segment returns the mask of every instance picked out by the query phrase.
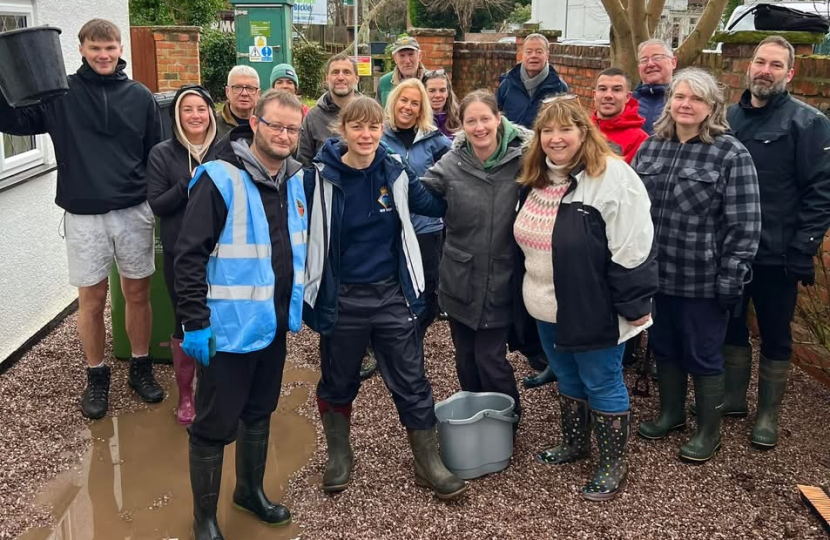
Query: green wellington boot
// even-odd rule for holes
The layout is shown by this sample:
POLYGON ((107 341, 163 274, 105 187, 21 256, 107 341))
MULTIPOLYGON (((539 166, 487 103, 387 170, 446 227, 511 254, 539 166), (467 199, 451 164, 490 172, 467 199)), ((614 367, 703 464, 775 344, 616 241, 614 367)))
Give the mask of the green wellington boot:
POLYGON ((721 443, 720 431, 722 418, 721 411, 723 404, 725 378, 723 374, 711 376, 693 376, 697 414, 697 427, 696 432, 689 441, 680 447, 680 458, 684 460, 699 463, 708 461, 720 447, 721 443))
MULTIPOLYGON (((724 402, 721 416, 742 418, 747 416, 747 390, 751 376, 752 349, 748 346, 742 346, 724 345, 723 349, 725 377, 725 387, 724 402)), ((690 410, 691 415, 696 415, 696 406, 692 403, 690 410)))
POLYGON ((605 501, 613 499, 624 487, 627 476, 628 468, 625 458, 630 429, 630 412, 618 413, 603 413, 592 410, 592 414, 599 452, 599 461, 593 477, 583 489, 583 495, 587 500, 596 501, 605 501))
POLYGON ((430 429, 420 430, 407 429, 408 437, 414 457, 416 485, 431 489, 437 498, 444 500, 452 500, 461 496, 470 487, 467 483, 448 470, 443 463, 439 455, 436 433, 437 429, 434 427, 430 429))
POLYGON ((777 361, 771 360, 761 355, 759 365, 758 401, 756 421, 752 431, 751 441, 753 445, 766 449, 775 447, 778 441, 778 429, 779 417, 782 400, 786 390, 787 379, 791 361, 777 361))
POLYGON ((657 364, 658 368, 658 383, 660 406, 660 411, 657 419, 651 422, 640 423, 638 434, 645 438, 655 440, 665 438, 671 431, 685 429, 686 425, 685 405, 688 380, 687 374, 676 361, 662 361, 657 364))
POLYGON ((562 442, 557 446, 547 449, 536 455, 536 460, 544 464, 561 465, 587 458, 590 453, 591 441, 588 404, 586 400, 578 399, 560 394, 559 402, 561 411, 561 430, 562 442))
POLYGON ((334 407, 317 398, 327 444, 328 459, 323 477, 322 487, 325 492, 335 493, 345 490, 349 484, 354 461, 354 456, 350 441, 350 423, 351 405, 347 406, 334 407))

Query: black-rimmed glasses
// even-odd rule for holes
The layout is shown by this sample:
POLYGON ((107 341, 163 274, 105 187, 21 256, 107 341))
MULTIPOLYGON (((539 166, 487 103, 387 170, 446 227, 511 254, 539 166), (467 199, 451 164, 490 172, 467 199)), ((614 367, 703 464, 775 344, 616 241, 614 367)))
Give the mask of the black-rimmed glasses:
POLYGON ((268 127, 273 133, 278 135, 283 133, 285 131, 289 136, 294 137, 298 136, 302 129, 301 127, 290 127, 274 122, 270 122, 266 120, 262 117, 258 117, 259 121, 268 127))

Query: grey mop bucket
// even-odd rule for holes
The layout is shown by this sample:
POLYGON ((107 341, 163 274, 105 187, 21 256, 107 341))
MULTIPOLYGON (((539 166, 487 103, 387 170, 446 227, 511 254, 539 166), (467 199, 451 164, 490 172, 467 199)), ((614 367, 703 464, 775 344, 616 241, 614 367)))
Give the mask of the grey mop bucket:
POLYGON ((68 84, 59 35, 62 31, 57 27, 39 26, 0 33, 0 89, 10 106, 19 107, 37 104, 64 95, 68 90, 68 84))
POLYGON ((504 394, 492 392, 477 393, 462 391, 436 404, 435 411, 438 422, 438 434, 441 458, 444 464, 449 470, 462 479, 471 479, 503 470, 508 466, 513 453, 513 426, 519 419, 514 413, 515 403, 512 397, 504 394))

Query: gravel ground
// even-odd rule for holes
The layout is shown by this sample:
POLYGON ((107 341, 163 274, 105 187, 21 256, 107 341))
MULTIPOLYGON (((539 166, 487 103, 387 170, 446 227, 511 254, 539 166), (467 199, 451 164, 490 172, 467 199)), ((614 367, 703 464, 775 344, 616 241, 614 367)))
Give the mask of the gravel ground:
MULTIPOLYGON (((312 392, 300 410, 318 429, 318 448, 309 463, 291 479, 288 496, 295 519, 308 539, 543 538, 595 538, 726 539, 827 538, 818 522, 799 501, 794 484, 825 485, 830 474, 830 455, 826 441, 830 439, 830 402, 827 389, 796 368, 792 375, 783 413, 782 439, 778 449, 763 453, 749 446, 750 419, 725 421, 723 447, 712 462, 697 467, 679 462, 675 454, 687 435, 675 434, 663 441, 651 442, 632 436, 630 447, 630 475, 627 490, 612 503, 584 502, 579 491, 589 475, 593 461, 557 467, 536 464, 533 454, 558 439, 558 410, 554 386, 522 392, 524 413, 512 464, 507 470, 475 481, 462 501, 442 504, 413 482, 411 453, 391 399, 378 375, 366 382, 354 406, 352 438, 357 460, 350 489, 332 497, 318 489, 325 460, 325 445, 312 392)), ((0 378, 0 538, 13 538, 29 528, 48 524, 49 512, 32 507, 34 496, 47 481, 78 462, 89 446, 77 401, 85 383, 82 356, 72 315, 0 378)), ((458 391, 447 323, 437 323, 428 334, 426 350, 427 369, 438 401, 458 391)), ((114 362, 110 412, 117 415, 145 407, 126 386, 127 363, 114 362)), ((307 330, 289 339, 289 361, 297 367, 317 368, 317 336, 307 330)), ((633 398, 634 424, 657 413, 656 389, 653 398, 633 398)), ((157 371, 159 381, 168 388, 173 384, 171 368, 162 365, 157 371)), ((518 377, 532 373, 520 356, 510 356, 518 377)))

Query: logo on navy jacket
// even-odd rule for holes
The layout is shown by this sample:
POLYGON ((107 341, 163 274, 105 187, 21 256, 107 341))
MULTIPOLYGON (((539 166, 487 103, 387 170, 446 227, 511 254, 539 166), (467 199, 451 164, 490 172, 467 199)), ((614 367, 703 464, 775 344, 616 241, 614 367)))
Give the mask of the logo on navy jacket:
POLYGON ((379 196, 377 200, 382 208, 379 212, 388 212, 392 210, 391 205, 391 198, 388 192, 388 188, 386 186, 382 186, 379 192, 379 196))

